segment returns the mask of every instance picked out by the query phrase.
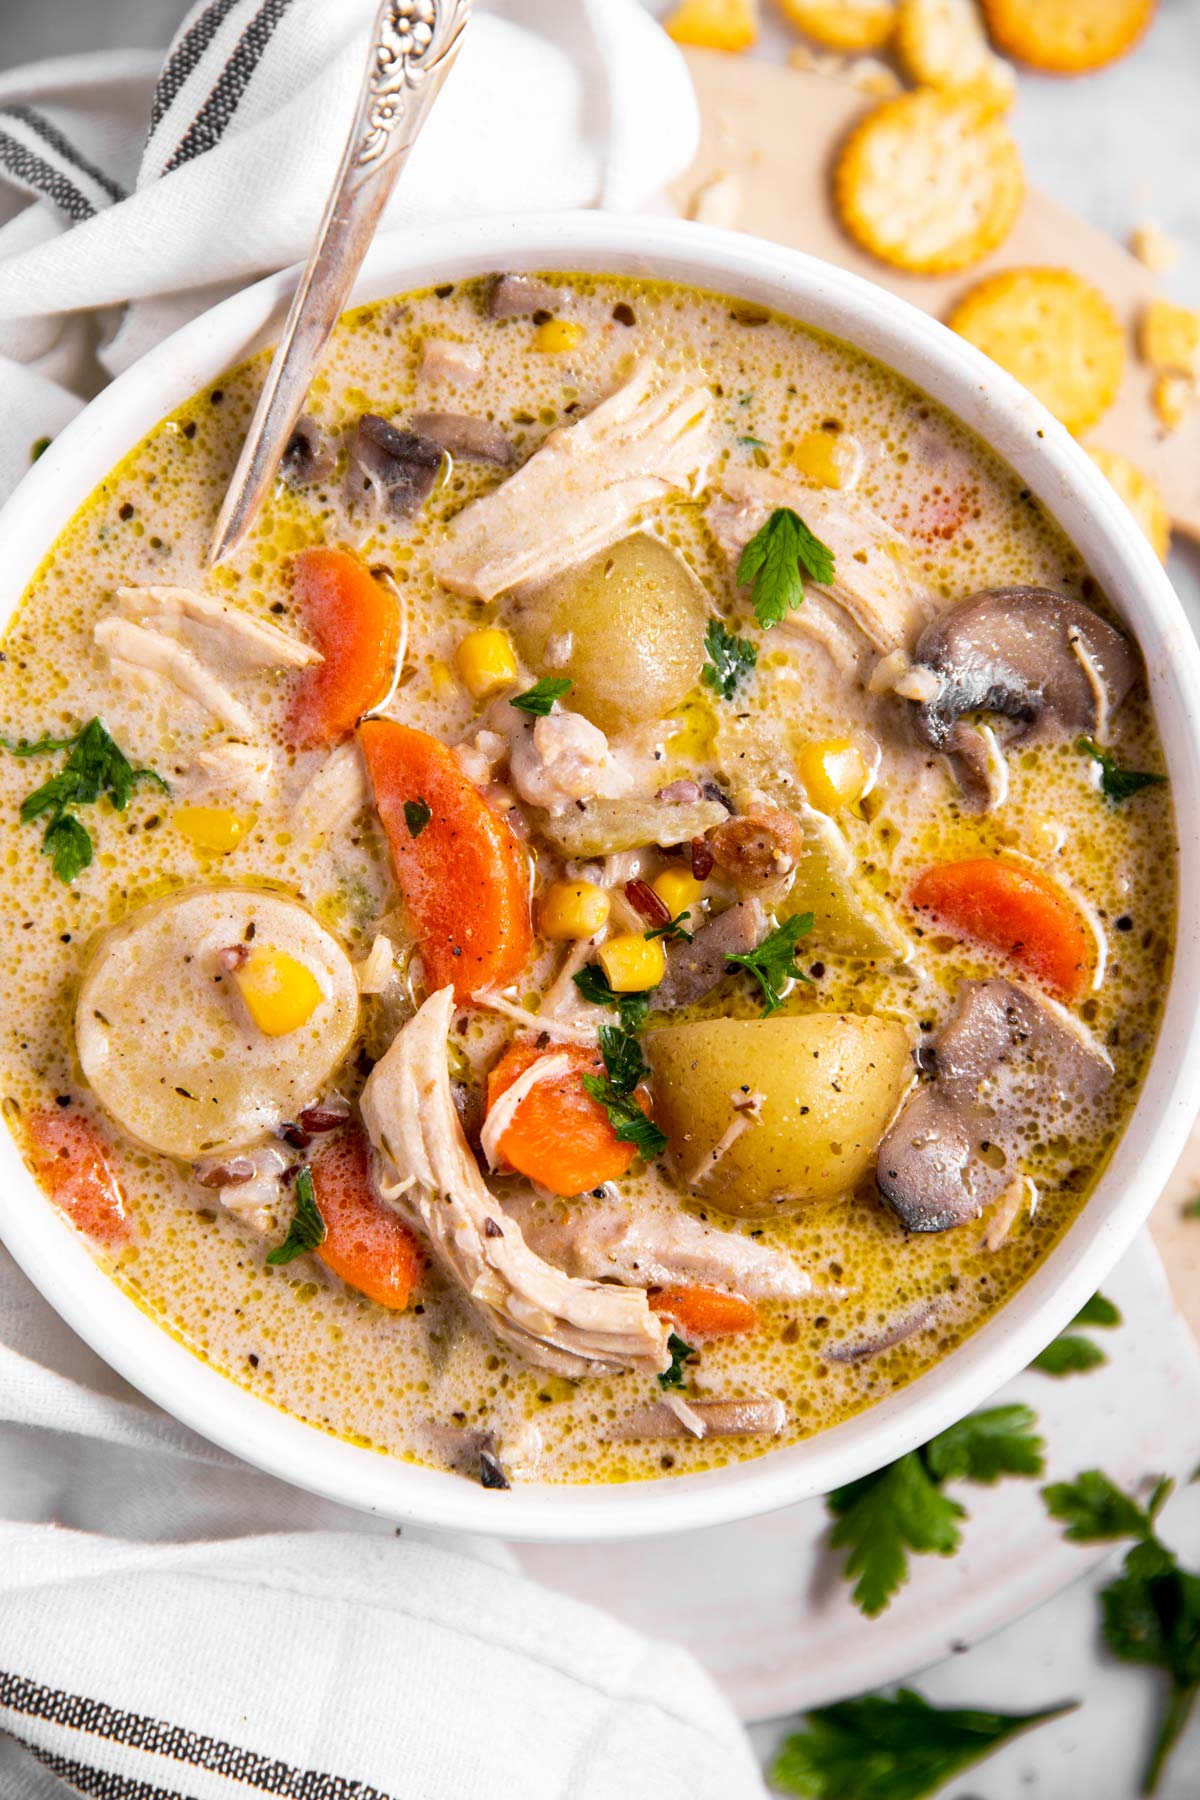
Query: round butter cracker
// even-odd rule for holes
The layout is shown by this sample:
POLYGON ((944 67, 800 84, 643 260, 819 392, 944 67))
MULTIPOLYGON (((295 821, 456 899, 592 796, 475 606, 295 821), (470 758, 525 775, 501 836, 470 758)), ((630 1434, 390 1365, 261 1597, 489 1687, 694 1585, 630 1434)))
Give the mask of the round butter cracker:
POLYGON ((916 84, 975 96, 991 111, 1006 112, 1016 96, 1016 78, 1012 67, 992 52, 984 33, 975 0, 900 0, 894 45, 905 70, 916 84))
POLYGON ((1170 545, 1170 517, 1163 497, 1156 483, 1139 467, 1123 454, 1098 447, 1088 449, 1091 458, 1112 485, 1145 534, 1160 561, 1166 561, 1170 545))
POLYGON ((937 274, 969 267, 1002 243, 1015 221, 1024 195, 1024 179, 1017 145, 1004 125, 973 95, 951 95, 927 88, 888 99, 866 116, 845 142, 834 173, 834 200, 841 222, 854 239, 882 260, 911 272, 937 274))
POLYGON ((956 305, 947 323, 1020 381, 1073 433, 1083 433, 1099 419, 1116 397, 1125 364, 1124 334, 1119 320, 1103 293, 1072 271, 1041 266, 1007 270, 978 284, 956 305))
POLYGON ((992 40, 1001 51, 1038 69, 1051 73, 1075 74, 1097 69, 1120 57, 1142 36, 1154 17, 1157 0, 982 0, 983 12, 992 40))
POLYGON ((879 49, 890 40, 896 19, 896 0, 778 0, 780 9, 788 21, 817 43, 829 49, 847 52, 861 52, 879 49))

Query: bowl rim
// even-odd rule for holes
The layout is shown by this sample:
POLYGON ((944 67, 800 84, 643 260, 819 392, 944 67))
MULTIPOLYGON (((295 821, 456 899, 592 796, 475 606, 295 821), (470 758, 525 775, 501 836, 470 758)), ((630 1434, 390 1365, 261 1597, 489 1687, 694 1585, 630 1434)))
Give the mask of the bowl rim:
MULTIPOLYGON (((720 1470, 659 1480, 588 1486, 528 1484, 502 1494, 333 1435, 273 1406, 206 1362, 119 1288, 40 1193, 8 1132, 0 1133, 0 1236, 21 1268, 68 1325, 129 1382, 185 1425, 252 1465, 325 1498, 402 1521, 511 1539, 554 1541, 613 1540, 728 1523, 805 1500, 878 1468, 933 1436, 1005 1385, 1071 1320, 1142 1226, 1184 1143, 1196 1109, 1196 1082, 1189 1072, 1200 1049, 1200 921, 1177 911, 1174 961, 1158 1040, 1135 1108, 1085 1209, 1026 1283, 959 1347, 907 1387, 817 1436, 720 1470)), ((1140 642, 1173 786, 1181 895, 1196 889, 1200 866, 1200 651, 1169 581, 1133 519, 1083 449, 1025 390, 962 339, 903 300, 840 268, 746 234, 660 218, 585 212, 483 219, 378 236, 351 291, 349 307, 498 268, 623 274, 678 281, 779 310, 875 356, 956 415, 1012 467, 1061 525, 1140 642)), ((298 278, 294 267, 245 288, 188 323, 120 375, 64 429, 26 476, 0 515, 6 559, 0 586, 0 623, 7 620, 61 530, 98 481, 166 414, 272 338, 298 278)))

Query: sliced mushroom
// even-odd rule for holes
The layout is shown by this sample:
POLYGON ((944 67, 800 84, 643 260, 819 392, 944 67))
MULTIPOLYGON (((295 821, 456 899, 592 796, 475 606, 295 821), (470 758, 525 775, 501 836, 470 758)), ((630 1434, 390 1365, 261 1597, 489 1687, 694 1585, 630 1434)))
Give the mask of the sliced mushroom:
POLYGON ((954 605, 926 628, 917 645, 914 667, 927 669, 936 678, 936 689, 913 704, 917 733, 933 747, 979 763, 964 716, 975 713, 999 714, 1015 723, 1017 737, 1028 738, 1054 727, 1067 734, 1103 731, 1107 718, 1127 695, 1139 671, 1137 655, 1130 642, 1082 601, 1038 586, 986 590, 954 605))
POLYGON ((932 1299, 923 1299, 899 1317, 877 1331, 834 1343, 824 1353, 824 1361, 845 1364, 854 1364, 871 1358, 903 1342, 931 1323, 938 1303, 932 1299))
POLYGON ((909 1231, 941 1231, 976 1217, 1011 1183, 1022 1124, 1037 1107, 1064 1119, 1094 1101, 1112 1079, 1112 1063, 1071 1014, 1055 1002, 1007 980, 964 982, 955 1014, 936 1040, 936 1081, 915 1089, 881 1143, 876 1176, 881 1191, 909 1231))
POLYGON ((527 315, 540 310, 553 311, 559 302, 559 291, 537 278, 524 275, 503 273, 496 275, 492 283, 488 300, 488 312, 491 317, 500 318, 527 315))
POLYGON ((678 1011, 694 1003, 712 990, 723 978, 727 970, 729 956, 746 953, 756 948, 767 932, 766 915, 759 901, 751 896, 728 908, 697 930, 691 943, 680 940, 667 949, 667 971, 654 996, 654 1010, 678 1011))
POLYGON ((777 1435, 786 1423, 786 1409, 779 1399, 751 1397, 746 1399, 690 1400, 679 1411, 667 1401, 657 1402, 631 1414, 614 1429, 612 1435, 622 1440, 639 1441, 673 1438, 726 1436, 777 1435))
POLYGON ((279 472, 287 484, 294 487, 306 486, 328 478, 336 467, 338 453, 336 441, 311 415, 304 415, 297 421, 279 464, 279 472))
POLYGON ((397 428, 377 414, 365 413, 358 419, 351 446, 347 488, 351 501, 367 500, 372 507, 402 521, 413 516, 429 495, 441 468, 444 454, 441 445, 413 431, 397 428))
POLYGON ((412 423, 414 432, 431 441, 453 456, 469 460, 483 461, 506 466, 515 460, 515 447, 501 429, 491 421, 460 413, 438 412, 424 412, 414 416, 412 423))

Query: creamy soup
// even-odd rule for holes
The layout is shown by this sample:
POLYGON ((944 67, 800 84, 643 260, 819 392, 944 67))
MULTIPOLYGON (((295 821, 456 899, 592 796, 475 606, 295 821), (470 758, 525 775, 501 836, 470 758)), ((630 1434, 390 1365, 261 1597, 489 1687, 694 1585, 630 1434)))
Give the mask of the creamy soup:
POLYGON ((245 547, 211 571, 206 548, 266 364, 255 358, 161 423, 106 479, 54 544, 3 638, 4 1096, 7 1122, 44 1188, 129 1298, 229 1379, 331 1434, 493 1485, 627 1480, 704 1470, 814 1435, 905 1385, 950 1353, 1017 1290, 1083 1208, 1144 1078, 1169 972, 1174 919, 1175 823, 1139 656, 1071 546, 1011 472, 935 404, 877 363, 788 319, 667 283, 559 275, 478 279, 368 306, 340 322, 274 492, 245 547))

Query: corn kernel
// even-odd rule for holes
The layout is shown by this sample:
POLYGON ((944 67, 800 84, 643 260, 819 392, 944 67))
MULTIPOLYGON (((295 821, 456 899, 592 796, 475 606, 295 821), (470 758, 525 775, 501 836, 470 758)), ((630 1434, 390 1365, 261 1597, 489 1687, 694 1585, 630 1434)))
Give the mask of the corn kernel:
POLYGON ((267 1037, 285 1036, 305 1025, 322 1001, 322 990, 310 969, 285 952, 261 947, 253 950, 233 975, 253 1024, 267 1037))
POLYGON ((735 52, 748 48, 756 41, 758 33, 755 0, 683 0, 665 21, 665 29, 676 42, 683 45, 735 52))
POLYGON ((512 645, 506 633, 498 628, 484 628, 467 633, 455 650, 455 662, 460 679, 474 700, 479 701, 490 698, 517 678, 517 661, 512 645))
POLYGON ((537 351, 547 354, 559 354, 576 349, 583 340, 586 334, 584 325, 574 321, 553 318, 545 321, 535 329, 534 346, 537 351))
POLYGON ((228 808, 199 805, 184 805, 175 809, 171 819, 175 827, 197 850, 224 855, 235 849, 252 822, 228 808))
POLYGON ((860 470, 862 455, 858 440, 844 433, 817 429, 802 436, 792 454, 792 462, 799 472, 815 483, 834 489, 852 486, 860 470))
POLYGON ((609 894, 598 885, 585 881, 555 881, 548 886, 542 897, 540 908, 541 934, 553 941, 580 940, 590 937, 607 922, 610 908, 609 894))
POLYGON ((639 992, 657 985, 665 974, 665 955, 659 939, 648 940, 639 933, 626 933, 611 938, 599 948, 598 958, 613 991, 617 993, 639 992))
POLYGON ((799 767, 811 804, 822 812, 832 814, 852 804, 861 797, 867 785, 869 772, 864 757, 856 744, 851 739, 837 739, 804 745, 799 754, 799 767))
POLYGON ((705 884, 683 869, 668 868, 662 871, 651 884, 654 892, 667 907, 672 919, 695 906, 704 894, 705 884))
POLYGON ((456 693, 457 689, 454 673, 446 662, 436 658, 430 665, 431 688, 436 699, 449 699, 456 693))

